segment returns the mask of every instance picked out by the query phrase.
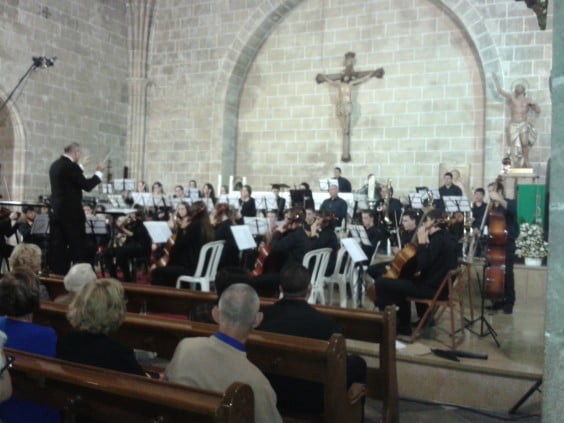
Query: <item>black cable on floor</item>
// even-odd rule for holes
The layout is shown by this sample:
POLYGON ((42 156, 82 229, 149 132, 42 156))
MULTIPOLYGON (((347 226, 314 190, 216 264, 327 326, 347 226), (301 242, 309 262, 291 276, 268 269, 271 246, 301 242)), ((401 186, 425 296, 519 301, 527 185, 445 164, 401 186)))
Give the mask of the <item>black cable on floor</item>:
POLYGON ((461 410, 468 411, 472 413, 496 419, 503 421, 517 421, 529 418, 541 417, 538 415, 517 415, 513 416, 509 415, 503 416, 504 415, 495 414, 495 412, 490 412, 483 410, 456 404, 447 403, 420 399, 400 396, 399 399, 403 401, 422 404, 425 405, 445 407, 454 408, 461 410))

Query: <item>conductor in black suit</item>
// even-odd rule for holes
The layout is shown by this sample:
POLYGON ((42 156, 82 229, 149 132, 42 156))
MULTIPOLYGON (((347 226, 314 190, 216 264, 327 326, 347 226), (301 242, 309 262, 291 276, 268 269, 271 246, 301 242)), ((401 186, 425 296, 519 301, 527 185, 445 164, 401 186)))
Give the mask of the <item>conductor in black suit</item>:
POLYGON ((66 274, 70 267, 70 262, 77 263, 89 261, 86 255, 85 215, 82 204, 82 190, 90 191, 102 181, 104 167, 103 163, 98 164, 94 177, 86 178, 83 174, 83 168, 78 162, 81 156, 81 151, 78 143, 73 143, 64 148, 64 154, 51 165, 49 172, 51 192, 50 231, 49 266, 55 274, 66 274))

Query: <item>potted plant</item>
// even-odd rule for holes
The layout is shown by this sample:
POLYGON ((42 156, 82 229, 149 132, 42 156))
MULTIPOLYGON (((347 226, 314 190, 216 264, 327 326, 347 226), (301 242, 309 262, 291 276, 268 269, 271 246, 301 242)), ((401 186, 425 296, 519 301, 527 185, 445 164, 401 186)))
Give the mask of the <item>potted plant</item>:
POLYGON ((548 243, 543 240, 543 230, 540 226, 536 224, 522 223, 520 226, 520 232, 516 242, 516 256, 525 258, 525 265, 534 266, 540 266, 543 258, 547 256, 548 252, 548 243))

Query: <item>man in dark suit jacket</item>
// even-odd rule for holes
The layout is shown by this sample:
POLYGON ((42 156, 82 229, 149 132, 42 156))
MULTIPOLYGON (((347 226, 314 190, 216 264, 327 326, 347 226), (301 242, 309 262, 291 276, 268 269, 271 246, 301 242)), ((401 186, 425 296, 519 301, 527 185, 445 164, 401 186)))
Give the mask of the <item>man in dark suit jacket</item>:
POLYGON ((102 171, 106 168, 103 163, 98 164, 95 175, 89 178, 84 177, 82 167, 78 164, 81 154, 80 146, 75 142, 64 148, 64 154, 51 165, 49 172, 51 192, 50 231, 49 264, 51 269, 55 274, 66 274, 70 267, 70 263, 88 262, 85 251, 85 216, 82 204, 82 190, 90 191, 102 181, 102 171))
MULTIPOLYGON (((307 303, 307 299, 311 292, 310 275, 308 270, 299 263, 290 263, 283 268, 280 274, 281 283, 280 288, 283 298, 263 311, 264 318, 257 330, 279 333, 289 335, 325 340, 329 340, 333 333, 339 333, 339 328, 333 319, 321 313, 307 303)), ((306 412, 319 412, 323 410, 323 390, 321 384, 297 380, 282 376, 267 375, 278 397, 278 407, 281 411, 306 412)), ((353 401, 358 399, 357 395, 363 393, 363 386, 366 380, 366 362, 360 356, 351 355, 347 356, 347 386, 349 390, 349 398, 353 401)))

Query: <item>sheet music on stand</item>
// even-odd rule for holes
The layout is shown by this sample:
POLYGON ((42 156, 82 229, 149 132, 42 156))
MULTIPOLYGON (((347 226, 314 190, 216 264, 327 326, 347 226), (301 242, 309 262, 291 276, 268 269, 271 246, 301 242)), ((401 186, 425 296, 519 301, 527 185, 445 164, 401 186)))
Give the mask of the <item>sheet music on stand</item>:
POLYGON ((241 209, 241 205, 239 202, 239 197, 235 197, 229 196, 228 198, 230 207, 236 209, 234 210, 239 210, 241 209))
POLYGON ((200 198, 200 193, 198 189, 196 188, 191 188, 189 189, 188 190, 188 195, 187 195, 192 201, 193 202, 198 201, 200 198))
POLYGON ((49 217, 46 213, 45 215, 41 214, 36 216, 32 225, 30 232, 30 234, 35 235, 44 236, 50 233, 49 217))
POLYGON ((135 180, 133 179, 113 179, 112 183, 114 191, 118 192, 125 191, 133 191, 135 188, 135 180))
POLYGON ((367 261, 368 258, 362 249, 359 243, 353 238, 345 238, 340 241, 355 264, 360 262, 367 261))
POLYGON ((438 188, 433 188, 429 190, 432 194, 434 200, 438 200, 441 199, 441 196, 438 188))
POLYGON ((338 180, 334 178, 322 178, 324 179, 319 179, 319 183, 320 191, 326 192, 330 189, 329 188, 330 185, 334 185, 338 186, 338 180))
POLYGON ((349 225, 349 229, 352 236, 358 243, 364 245, 368 246, 372 246, 372 245, 369 239, 366 231, 363 225, 349 225))
POLYGON ((227 194, 221 194, 217 199, 217 203, 220 204, 229 204, 229 198, 227 194))
POLYGON ((85 233, 88 235, 105 235, 109 232, 107 230, 106 219, 104 215, 96 215, 92 216, 87 216, 85 223, 85 233))
POLYGON ((415 193, 408 193, 411 206, 411 208, 416 209, 421 209, 423 206, 421 195, 421 194, 417 192, 415 193))
POLYGON ((150 203, 149 206, 160 207, 170 207, 171 203, 170 198, 167 198, 167 196, 161 195, 153 195, 150 203))
POLYGON ((458 203, 459 211, 464 213, 471 212, 471 206, 470 202, 467 197, 463 196, 458 200, 458 203))
POLYGON ((108 195, 108 198, 113 208, 124 208, 128 207, 125 201, 121 195, 117 194, 118 195, 108 195))
POLYGON ((143 223, 147 230, 153 242, 154 243, 159 244, 166 243, 171 238, 172 234, 167 222, 159 221, 147 221, 143 223))
POLYGON ((151 193, 139 192, 132 192, 132 197, 134 201, 134 205, 139 205, 144 207, 148 207, 153 205, 152 202, 152 195, 151 193))
POLYGON ((443 201, 445 209, 445 211, 452 213, 458 212, 458 208, 457 199, 460 197, 450 196, 445 196, 444 198, 443 196, 443 201))
POLYGON ((257 209, 262 210, 264 209, 268 211, 275 210, 278 208, 277 202, 275 197, 273 193, 264 193, 260 194, 254 194, 253 197, 255 200, 255 204, 257 209))
POLYGON ((250 231, 253 236, 264 235, 269 232, 268 218, 252 217, 244 217, 244 224, 248 227, 250 231))
POLYGON ((239 251, 241 251, 249 249, 253 249, 257 247, 257 245, 254 239, 248 226, 246 225, 235 225, 230 227, 239 251))

